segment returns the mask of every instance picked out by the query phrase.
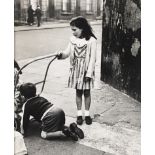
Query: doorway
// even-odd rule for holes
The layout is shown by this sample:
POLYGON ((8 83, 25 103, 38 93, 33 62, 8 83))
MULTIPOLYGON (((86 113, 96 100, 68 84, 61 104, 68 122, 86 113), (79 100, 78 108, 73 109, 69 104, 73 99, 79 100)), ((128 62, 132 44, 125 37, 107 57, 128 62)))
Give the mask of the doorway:
POLYGON ((55 9, 54 0, 49 0, 49 16, 50 18, 54 18, 55 16, 55 9))

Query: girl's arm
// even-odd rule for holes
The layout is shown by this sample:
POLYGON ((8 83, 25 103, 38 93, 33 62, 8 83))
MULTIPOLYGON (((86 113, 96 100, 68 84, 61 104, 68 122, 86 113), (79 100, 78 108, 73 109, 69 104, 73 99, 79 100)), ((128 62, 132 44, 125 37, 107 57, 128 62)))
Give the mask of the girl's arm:
POLYGON ((60 59, 64 59, 68 57, 69 57, 71 50, 71 43, 69 43, 67 47, 64 51, 60 51, 59 55, 60 54, 59 60, 60 59))
POLYGON ((94 40, 93 42, 92 40, 91 47, 90 51, 91 49, 90 54, 90 59, 88 60, 90 60, 88 65, 88 69, 86 75, 86 77, 92 78, 95 67, 96 58, 97 44, 96 40, 94 40))

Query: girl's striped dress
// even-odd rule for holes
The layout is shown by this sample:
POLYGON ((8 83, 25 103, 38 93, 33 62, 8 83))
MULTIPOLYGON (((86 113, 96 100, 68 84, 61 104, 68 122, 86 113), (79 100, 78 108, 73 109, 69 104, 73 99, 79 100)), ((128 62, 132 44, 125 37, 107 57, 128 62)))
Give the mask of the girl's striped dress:
POLYGON ((76 38, 76 42, 74 39, 75 42, 72 42, 72 43, 74 47, 73 50, 74 48, 73 55, 72 68, 70 68, 70 74, 68 82, 68 87, 78 89, 82 90, 81 89, 85 90, 83 89, 90 89, 94 84, 93 79, 91 79, 87 81, 85 80, 86 72, 87 72, 86 65, 86 61, 87 45, 87 41, 84 39, 80 39, 76 38))
POLYGON ((88 40, 84 39, 86 38, 81 39, 73 36, 70 39, 70 41, 66 50, 62 51, 62 55, 61 59, 64 59, 70 56, 70 73, 68 83, 68 87, 77 89, 81 90, 90 89, 94 86, 95 70, 96 53, 97 49, 97 43, 96 39, 92 37, 88 40), (86 81, 85 78, 86 77, 90 78, 90 80, 86 81))

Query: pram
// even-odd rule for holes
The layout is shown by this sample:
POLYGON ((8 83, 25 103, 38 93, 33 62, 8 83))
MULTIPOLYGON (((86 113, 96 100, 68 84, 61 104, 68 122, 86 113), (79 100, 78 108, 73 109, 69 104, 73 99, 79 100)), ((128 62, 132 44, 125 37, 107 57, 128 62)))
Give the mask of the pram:
POLYGON ((35 85, 42 83, 42 85, 40 93, 37 95, 39 95, 43 92, 46 81, 47 76, 49 68, 51 64, 58 56, 57 54, 50 54, 52 55, 44 56, 40 57, 36 59, 34 59, 31 61, 27 63, 22 67, 15 73, 16 75, 14 77, 14 98, 15 102, 14 100, 15 109, 14 122, 14 126, 15 130, 20 132, 21 116, 22 110, 22 106, 24 102, 24 100, 18 91, 18 85, 19 75, 23 69, 27 67, 29 65, 37 61, 39 61, 45 59, 52 58, 49 62, 46 68, 46 70, 43 81, 36 82, 35 85))

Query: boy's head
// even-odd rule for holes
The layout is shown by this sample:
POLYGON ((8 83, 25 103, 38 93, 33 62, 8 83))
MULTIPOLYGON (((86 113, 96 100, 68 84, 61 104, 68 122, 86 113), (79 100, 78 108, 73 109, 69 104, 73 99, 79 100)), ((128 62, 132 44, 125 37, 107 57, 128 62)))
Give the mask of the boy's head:
POLYGON ((36 95, 36 86, 32 83, 24 83, 26 84, 22 84, 19 89, 20 92, 22 96, 23 96, 28 99, 32 97, 35 97, 36 95))

